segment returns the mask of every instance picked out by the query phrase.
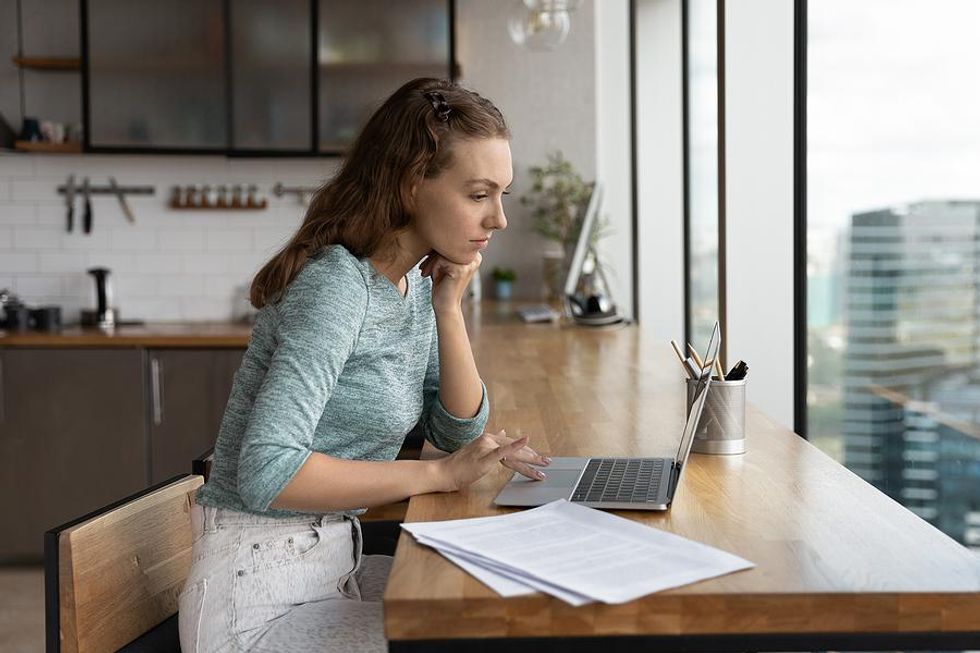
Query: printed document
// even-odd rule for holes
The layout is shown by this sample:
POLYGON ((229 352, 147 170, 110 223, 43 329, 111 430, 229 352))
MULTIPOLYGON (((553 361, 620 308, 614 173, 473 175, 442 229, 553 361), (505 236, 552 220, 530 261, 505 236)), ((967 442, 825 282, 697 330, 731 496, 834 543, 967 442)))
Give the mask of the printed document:
POLYGON ((593 601, 623 603, 647 594, 754 567, 753 563, 724 551, 602 511, 571 503, 563 499, 533 509, 499 516, 436 522, 419 522, 402 524, 420 543, 430 546, 505 597, 527 593, 528 588, 548 593, 576 606, 593 601))

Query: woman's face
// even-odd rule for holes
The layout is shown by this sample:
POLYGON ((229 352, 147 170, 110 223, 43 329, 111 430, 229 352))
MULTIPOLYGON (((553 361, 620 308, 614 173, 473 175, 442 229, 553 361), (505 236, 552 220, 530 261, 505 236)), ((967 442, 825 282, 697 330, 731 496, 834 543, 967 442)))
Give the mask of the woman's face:
POLYGON ((413 190, 413 222, 410 228, 419 239, 421 247, 433 250, 452 262, 465 265, 473 261, 477 253, 486 248, 494 231, 504 229, 507 223, 501 198, 513 179, 511 154, 508 140, 500 138, 485 139, 461 139, 452 144, 452 164, 437 177, 423 180, 413 190))

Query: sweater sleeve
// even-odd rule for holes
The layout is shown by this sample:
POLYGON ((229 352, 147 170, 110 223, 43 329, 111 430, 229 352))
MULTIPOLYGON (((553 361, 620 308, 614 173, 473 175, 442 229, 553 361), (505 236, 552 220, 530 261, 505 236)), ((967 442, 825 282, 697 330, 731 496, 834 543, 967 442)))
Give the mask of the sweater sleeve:
POLYGON ((441 450, 449 452, 455 451, 478 437, 483 431, 488 420, 489 408, 486 387, 482 384, 482 399, 477 413, 472 418, 460 418, 449 413, 439 398, 440 376, 438 338, 437 329, 433 326, 423 391, 423 406, 422 423, 424 436, 428 441, 441 450))
POLYGON ((276 330, 276 346, 264 378, 258 390, 243 437, 238 467, 238 487, 242 502, 252 510, 265 511, 311 455, 314 432, 341 373, 354 348, 367 310, 368 294, 364 279, 354 262, 329 249, 323 260, 309 260, 276 306, 279 318, 276 330))

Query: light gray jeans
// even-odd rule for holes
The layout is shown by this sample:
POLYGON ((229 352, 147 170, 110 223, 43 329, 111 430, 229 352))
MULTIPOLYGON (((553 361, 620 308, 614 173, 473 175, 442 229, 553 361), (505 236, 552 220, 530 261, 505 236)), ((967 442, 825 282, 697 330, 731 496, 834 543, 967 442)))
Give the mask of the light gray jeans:
POLYGON ((279 652, 288 651, 386 651, 381 601, 392 559, 389 555, 363 556, 359 519, 344 513, 332 513, 319 517, 272 518, 194 504, 191 515, 194 535, 192 568, 179 599, 179 627, 181 648, 184 653, 238 651, 279 652))

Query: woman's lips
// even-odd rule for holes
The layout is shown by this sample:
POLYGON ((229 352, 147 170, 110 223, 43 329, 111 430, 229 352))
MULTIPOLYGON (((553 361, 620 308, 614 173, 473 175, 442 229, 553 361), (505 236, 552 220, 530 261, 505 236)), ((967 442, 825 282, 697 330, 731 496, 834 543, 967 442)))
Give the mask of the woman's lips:
POLYGON ((472 240, 471 242, 476 244, 479 249, 484 249, 488 246, 489 242, 489 239, 481 239, 479 240, 472 240))

